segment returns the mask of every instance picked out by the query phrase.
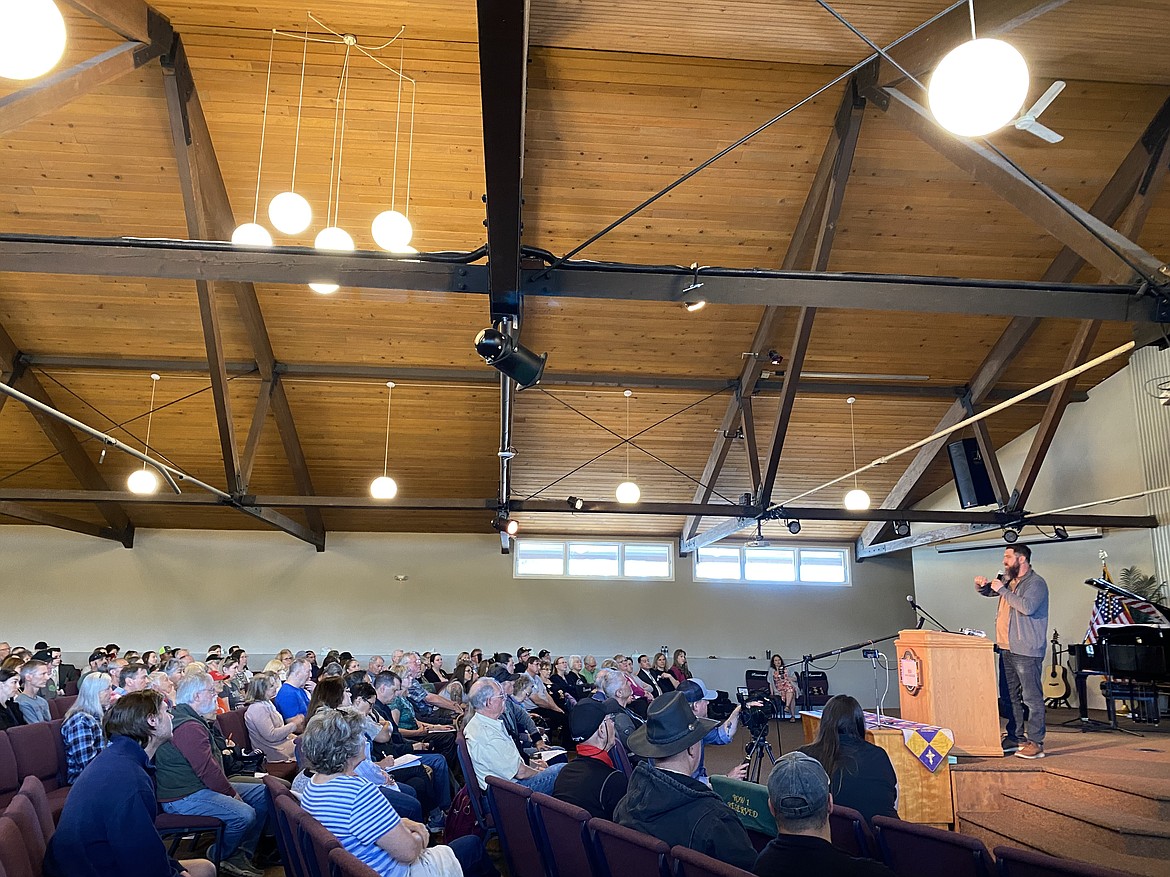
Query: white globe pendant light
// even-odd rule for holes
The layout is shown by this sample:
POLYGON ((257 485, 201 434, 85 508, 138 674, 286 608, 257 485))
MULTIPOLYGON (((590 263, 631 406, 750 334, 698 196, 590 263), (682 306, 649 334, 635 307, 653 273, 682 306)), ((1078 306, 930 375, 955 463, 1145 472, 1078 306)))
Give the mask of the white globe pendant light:
POLYGON ((855 488, 847 492, 844 498, 844 505, 847 510, 856 511, 861 511, 869 509, 870 505, 870 498, 866 491, 859 488, 855 488))
POLYGON ((235 245, 249 247, 265 248, 273 245, 272 235, 263 226, 253 222, 241 224, 234 230, 231 241, 235 245))
POLYGON ((371 496, 376 499, 392 499, 396 496, 398 488, 396 482, 393 478, 384 475, 376 478, 371 482, 370 489, 371 496))
POLYGON ((0 77, 17 80, 30 80, 41 76, 53 69, 61 59, 66 45, 66 31, 64 19, 52 0, 0 0, 0 77))
POLYGON ((640 499, 640 489, 636 483, 632 481, 624 481, 617 486, 615 493, 618 502, 624 504, 636 504, 640 499))
POLYGON ((307 200, 302 196, 292 191, 277 194, 269 204, 269 217, 274 227, 283 234, 290 235, 300 234, 308 228, 312 220, 312 210, 307 200))
MULTIPOLYGON (((330 226, 321 230, 316 236, 314 245, 317 250, 331 252, 354 252, 355 246, 352 237, 344 230, 335 226, 330 226)), ((314 291, 323 294, 331 294, 339 289, 339 285, 332 283, 309 283, 310 288, 314 291)))
POLYGON ((144 468, 134 470, 127 480, 127 486, 130 492, 140 495, 155 494, 159 487, 159 479, 156 473, 144 464, 144 468))
POLYGON ((1027 96, 1029 84, 1029 72, 1024 58, 1014 47, 1002 40, 979 38, 963 43, 945 56, 936 68, 929 83, 928 100, 930 110, 941 126, 955 134, 966 137, 984 136, 998 130, 1016 118, 1027 96))
POLYGON ((412 226, 408 218, 402 213, 396 210, 388 210, 378 214, 373 221, 371 227, 372 235, 378 246, 387 251, 396 253, 409 252, 409 247, 413 232, 412 226))

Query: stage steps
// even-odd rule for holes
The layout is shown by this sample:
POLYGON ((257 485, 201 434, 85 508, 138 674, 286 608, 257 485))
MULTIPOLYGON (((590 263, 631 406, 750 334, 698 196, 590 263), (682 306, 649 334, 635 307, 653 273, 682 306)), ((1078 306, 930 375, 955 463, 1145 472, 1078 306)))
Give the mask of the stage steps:
POLYGON ((1170 747, 1162 740, 1151 745, 1140 744, 1090 752, 1078 746, 1064 748, 1062 754, 1034 761, 1011 758, 969 760, 952 769, 957 830, 982 839, 989 849, 1001 844, 1038 850, 1049 854, 1084 861, 1148 877, 1170 877, 1170 747))

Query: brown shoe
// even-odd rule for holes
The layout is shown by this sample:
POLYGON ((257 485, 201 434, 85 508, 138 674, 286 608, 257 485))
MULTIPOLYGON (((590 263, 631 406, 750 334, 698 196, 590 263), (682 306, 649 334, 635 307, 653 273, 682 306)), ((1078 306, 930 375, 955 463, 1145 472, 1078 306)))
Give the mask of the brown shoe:
POLYGON ((1042 745, 1031 741, 1024 741, 1015 753, 1016 757, 1031 759, 1043 758, 1045 755, 1042 745))

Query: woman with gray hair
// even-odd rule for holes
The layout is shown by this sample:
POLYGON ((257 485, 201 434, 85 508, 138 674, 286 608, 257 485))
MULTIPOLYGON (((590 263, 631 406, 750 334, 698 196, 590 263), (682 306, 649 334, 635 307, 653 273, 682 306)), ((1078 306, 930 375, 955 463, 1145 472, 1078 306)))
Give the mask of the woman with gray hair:
POLYGON ((77 699, 66 713, 61 729, 66 758, 66 785, 73 785, 83 770, 104 747, 108 744, 102 728, 105 712, 113 700, 112 680, 108 673, 95 672, 87 674, 81 679, 77 699))
POLYGON ((426 826, 400 817, 378 789, 355 773, 366 757, 365 719, 351 708, 319 710, 309 721, 302 738, 302 753, 315 772, 302 789, 301 805, 339 840, 344 848, 383 877, 458 877, 462 875, 493 875, 496 871, 484 855, 482 841, 472 836, 456 839, 451 846, 427 847, 429 836, 426 826))

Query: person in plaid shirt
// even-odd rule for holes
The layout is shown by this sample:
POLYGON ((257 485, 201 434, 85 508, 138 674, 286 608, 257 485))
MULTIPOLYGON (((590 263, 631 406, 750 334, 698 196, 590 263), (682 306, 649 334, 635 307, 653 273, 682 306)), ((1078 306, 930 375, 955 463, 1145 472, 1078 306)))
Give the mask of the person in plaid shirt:
POLYGON ((67 712, 61 730, 66 756, 66 781, 70 786, 76 781, 84 769, 105 746, 107 742, 102 729, 102 724, 105 712, 113 700, 112 680, 108 673, 94 672, 86 675, 80 682, 78 698, 67 712))

